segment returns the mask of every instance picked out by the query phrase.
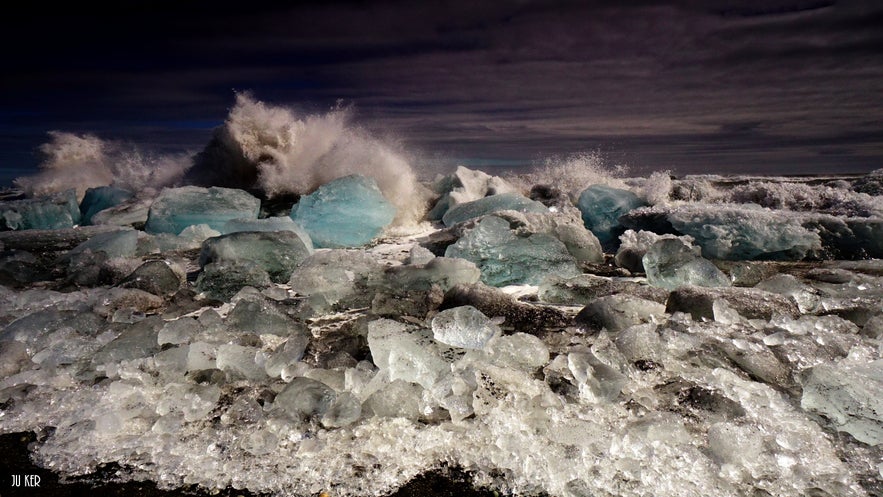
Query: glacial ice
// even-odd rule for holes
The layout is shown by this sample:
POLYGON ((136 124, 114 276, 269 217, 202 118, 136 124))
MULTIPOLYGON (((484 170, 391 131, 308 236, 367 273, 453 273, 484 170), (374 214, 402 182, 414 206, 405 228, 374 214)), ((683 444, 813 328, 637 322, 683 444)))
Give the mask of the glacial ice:
POLYGON ((580 194, 577 206, 581 212, 586 227, 594 233, 603 246, 616 242, 618 236, 624 231, 619 222, 619 217, 636 208, 646 205, 639 197, 629 191, 610 187, 603 185, 592 185, 580 194))
POLYGON ((221 234, 228 234, 236 232, 286 231, 295 232, 308 246, 312 247, 312 243, 307 232, 289 216, 278 216, 259 219, 233 219, 224 223, 220 231, 221 234))
POLYGON ((727 304, 742 316, 749 319, 763 319, 768 320, 777 314, 790 317, 797 317, 800 313, 797 306, 793 299, 779 294, 751 288, 729 287, 721 287, 715 288, 691 286, 681 286, 670 293, 666 306, 666 312, 683 312, 691 314, 694 319, 714 319, 714 302, 718 300, 725 300, 727 304))
POLYGON ((449 209, 441 219, 446 226, 451 226, 472 219, 481 217, 496 212, 510 210, 520 212, 546 213, 550 212, 543 204, 529 199, 517 193, 502 193, 459 204, 449 209))
POLYGON ((103 187, 88 188, 80 204, 81 220, 81 224, 88 225, 92 223, 92 219, 98 212, 120 204, 125 201, 133 197, 133 193, 127 190, 111 186, 101 186, 103 187))
POLYGON ((434 316, 431 323, 434 339, 439 342, 450 346, 468 349, 482 349, 495 335, 500 333, 500 329, 486 316, 472 306, 461 306, 442 311, 434 316))
POLYGON ((224 262, 234 264, 244 261, 256 264, 268 273, 273 282, 287 282, 295 268, 303 262, 312 252, 312 246, 294 231, 248 231, 237 232, 208 239, 203 243, 200 258, 200 266, 216 262, 224 262))
POLYGON ((620 244, 615 255, 615 262, 617 266, 625 268, 632 272, 637 272, 641 273, 645 272, 642 259, 654 243, 662 239, 678 238, 688 246, 692 246, 693 242, 692 237, 687 236, 679 237, 669 234, 659 235, 650 231, 636 231, 629 229, 619 236, 620 244))
POLYGON ((390 381, 401 380, 418 384, 427 389, 431 388, 444 372, 450 370, 450 361, 445 359, 444 354, 448 347, 434 340, 430 331, 422 329, 416 329, 388 319, 381 319, 369 322, 368 342, 374 362, 380 370, 388 373, 390 381))
POLYGON ((325 251, 319 251, 308 257, 293 271, 288 283, 292 290, 301 296, 307 297, 309 303, 316 312, 326 312, 339 304, 354 307, 364 307, 370 303, 370 296, 364 291, 382 277, 383 266, 368 254, 361 250, 332 249, 325 251))
POLYGON ((135 255, 139 234, 138 230, 128 229, 121 229, 121 230, 102 233, 96 235, 67 252, 66 257, 70 257, 90 251, 91 252, 104 252, 109 258, 131 257, 135 255))
POLYGON ((579 313, 576 317, 576 323, 597 330, 604 328, 613 333, 618 332, 632 326, 644 323, 661 321, 665 313, 665 306, 659 303, 645 300, 631 295, 618 294, 600 297, 588 303, 579 313))
POLYGON ((383 195, 373 179, 358 175, 351 175, 328 182, 309 195, 304 195, 292 209, 290 217, 308 233, 317 248, 334 248, 363 246, 378 236, 393 220, 396 214, 396 209, 383 195))
POLYGON ((509 223, 497 216, 487 216, 455 243, 447 248, 445 253, 445 257, 459 257, 473 262, 480 268, 483 282, 495 286, 501 286, 515 284, 538 284, 547 276, 551 274, 568 277, 580 274, 574 260, 562 242, 552 236, 540 233, 521 238, 509 229, 509 223))
POLYGON ((648 282, 652 285, 663 288, 672 289, 685 285, 691 285, 709 287, 722 287, 729 286, 730 282, 726 275, 712 263, 698 255, 698 251, 686 245, 679 239, 669 238, 655 241, 642 258, 642 264, 646 273, 648 282))
POLYGON ((0 202, 0 230, 30 230, 34 229, 47 230, 70 228, 80 223, 81 216, 75 190, 71 189, 45 197, 17 200, 4 201, 0 202))
POLYGON ((848 433, 860 441, 872 445, 883 444, 883 360, 878 359, 871 362, 853 361, 847 359, 835 364, 821 364, 812 368, 807 372, 800 403, 802 408, 824 415, 837 429, 848 433))
POLYGON ((450 175, 438 178, 433 186, 433 190, 441 196, 427 215, 429 220, 441 220, 448 210, 458 205, 480 199, 488 196, 506 193, 515 193, 517 189, 500 177, 489 175, 481 171, 473 170, 459 165, 455 172, 450 175))
POLYGON ((145 228, 148 233, 167 233, 177 235, 190 225, 206 224, 215 231, 221 231, 228 221, 236 219, 257 219, 260 208, 260 200, 242 190, 216 187, 206 188, 191 186, 176 188, 165 188, 151 205, 145 228))

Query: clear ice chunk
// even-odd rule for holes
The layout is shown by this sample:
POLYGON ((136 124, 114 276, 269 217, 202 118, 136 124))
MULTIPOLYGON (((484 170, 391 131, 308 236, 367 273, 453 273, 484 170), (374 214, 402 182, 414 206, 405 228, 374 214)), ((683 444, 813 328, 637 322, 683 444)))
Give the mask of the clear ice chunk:
POLYGON ((50 196, 28 199, 4 201, 0 202, 0 230, 29 230, 33 229, 52 230, 72 227, 80 223, 81 216, 75 190, 71 189, 50 196))
POLYGON ((221 370, 226 372, 232 379, 245 379, 253 381, 261 380, 266 378, 265 366, 266 356, 259 348, 244 346, 233 344, 223 344, 217 349, 216 356, 216 367, 221 370))
POLYGON ((652 285, 663 288, 673 289, 686 285, 709 287, 723 287, 730 286, 730 282, 726 275, 712 263, 698 255, 697 251, 677 239, 662 239, 653 243, 641 260, 646 273, 648 282, 652 285))
POLYGON ((822 364, 811 368, 805 376, 801 405, 803 409, 821 414, 831 421, 837 430, 847 432, 860 441, 870 445, 878 445, 883 443, 883 360, 879 359, 865 363, 848 359, 836 364, 822 364))
POLYGON ((308 232, 315 246, 325 248, 357 247, 365 245, 378 236, 393 220, 396 214, 396 208, 383 196, 374 179, 359 175, 351 175, 331 181, 321 186, 311 194, 301 197, 299 201, 291 210, 291 218, 308 232))
POLYGON ((468 349, 482 349, 493 337, 501 332, 500 328, 476 308, 467 305, 441 311, 433 317, 431 324, 434 339, 439 342, 450 346, 468 349))
POLYGON ((529 199, 517 193, 502 193, 463 203, 449 209, 441 219, 446 226, 451 226, 464 221, 484 216, 495 212, 511 210, 511 211, 541 213, 549 213, 548 208, 541 203, 529 199))
POLYGON ((315 417, 321 418, 331 407, 336 397, 335 391, 323 383, 306 377, 295 377, 275 398, 273 402, 273 409, 281 411, 297 421, 315 417))
POLYGON ((214 230, 220 232, 228 221, 235 219, 257 219, 260 208, 260 200, 243 190, 216 187, 206 188, 191 186, 164 189, 152 204, 145 227, 146 231, 152 233, 167 233, 177 235, 190 225, 206 224, 214 230))
POLYGON ((455 243, 446 249, 445 256, 462 258, 471 261, 481 269, 482 281, 493 286, 501 286, 517 284, 539 284, 548 275, 553 274, 564 277, 571 277, 580 274, 573 257, 562 242, 550 235, 539 233, 522 238, 517 236, 509 227, 509 222, 495 216, 487 216, 455 243))
POLYGON ((692 246, 693 241, 692 237, 686 236, 679 237, 669 234, 659 235, 653 232, 642 230, 636 231, 629 229, 619 236, 620 244, 615 256, 615 262, 617 266, 625 268, 632 272, 645 272, 642 259, 654 243, 662 239, 672 239, 676 238, 681 240, 688 246, 692 246))
POLYGON ((127 190, 111 186, 100 186, 102 187, 88 188, 80 204, 81 218, 81 224, 88 225, 92 223, 92 219, 94 215, 101 211, 120 204, 125 201, 133 197, 133 193, 127 190))
POLYGON ((428 330, 414 330, 407 325, 386 319, 379 319, 369 323, 368 344, 375 364, 382 371, 387 372, 391 381, 399 379, 408 382, 416 383, 428 389, 438 380, 443 373, 450 370, 450 363, 442 356, 446 347, 440 346, 432 337, 428 330))
POLYGON ((289 280, 294 269, 312 254, 312 246, 308 245, 309 240, 304 240, 293 231, 268 231, 266 232, 237 232, 208 239, 203 243, 200 255, 200 265, 204 266, 210 263, 224 262, 234 264, 244 261, 256 264, 268 273, 272 281, 281 283, 289 280))
POLYGON ((312 307, 318 312, 327 311, 339 303, 354 307, 362 307, 370 304, 371 295, 364 291, 381 279, 384 267, 373 257, 362 250, 333 249, 326 251, 319 251, 307 258, 292 273, 288 282, 292 290, 300 296, 305 296, 312 307))
POLYGON ((283 231, 288 231, 295 232, 308 246, 312 247, 312 242, 307 232, 289 216, 278 216, 259 219, 234 219, 226 222, 219 231, 222 235, 237 232, 283 231))
POLYGON ((808 285, 801 282, 795 277, 789 274, 779 274, 759 282, 754 288, 790 297, 794 299, 799 309, 803 313, 813 312, 820 305, 821 297, 819 291, 808 285))
POLYGON ((582 218, 586 228, 592 231, 603 246, 616 241, 618 237, 624 230, 619 221, 619 217, 633 210, 647 204, 636 195, 630 191, 597 184, 589 187, 580 194, 577 205, 582 214, 582 218))

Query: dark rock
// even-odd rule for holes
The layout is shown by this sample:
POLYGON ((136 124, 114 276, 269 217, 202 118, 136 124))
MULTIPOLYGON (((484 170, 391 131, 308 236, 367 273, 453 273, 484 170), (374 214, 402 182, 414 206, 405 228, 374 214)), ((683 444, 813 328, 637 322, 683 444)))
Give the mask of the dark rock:
POLYGON ((504 321, 500 326, 506 331, 526 333, 536 335, 547 329, 558 327, 566 327, 572 323, 571 318, 556 308, 528 304, 520 302, 498 289, 478 283, 471 285, 457 285, 447 292, 440 308, 442 310, 465 305, 470 305, 476 308, 489 317, 503 317, 504 321))
POLYGON ((175 271, 167 261, 161 260, 154 260, 146 262, 137 268, 120 283, 120 287, 139 289, 157 295, 165 297, 175 294, 181 287, 182 283, 180 275, 175 271))
POLYGON ((718 299, 724 300, 743 317, 750 319, 762 319, 769 320, 773 314, 777 313, 796 318, 800 313, 793 299, 777 294, 756 289, 735 287, 715 288, 684 286, 673 291, 669 296, 665 309, 667 313, 682 312, 689 313, 696 320, 705 319, 714 320, 713 302, 718 299))

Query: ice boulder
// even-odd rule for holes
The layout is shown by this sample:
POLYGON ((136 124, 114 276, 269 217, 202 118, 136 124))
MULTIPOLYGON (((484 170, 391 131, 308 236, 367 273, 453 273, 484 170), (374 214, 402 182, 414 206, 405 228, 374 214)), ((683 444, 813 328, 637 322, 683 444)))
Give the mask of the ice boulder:
POLYGON ((681 233, 692 236, 701 247, 704 256, 714 259, 736 260, 769 259, 800 260, 810 253, 821 249, 821 240, 817 232, 804 228, 796 215, 782 211, 773 211, 749 204, 735 205, 726 204, 716 205, 694 205, 684 205, 671 211, 667 217, 674 229, 681 233))
POLYGON ((102 225, 133 226, 137 228, 143 228, 149 216, 149 211, 153 201, 153 198, 134 198, 123 201, 116 205, 104 209, 95 213, 90 219, 91 225, 102 225))
POLYGON ((418 329, 387 319, 379 319, 369 323, 368 342, 372 357, 377 367, 388 374, 391 381, 400 380, 418 384, 428 389, 446 372, 450 372, 450 362, 444 356, 456 357, 456 353, 445 353, 449 348, 434 340, 429 330, 418 329))
POLYGON ((539 213, 534 212, 502 211, 494 215, 506 220, 518 236, 525 237, 537 233, 543 233, 551 235, 560 240, 567 248, 570 254, 578 261, 583 261, 593 263, 600 263, 604 261, 604 254, 600 243, 593 233, 585 228, 576 208, 572 208, 557 212, 550 211, 539 213))
POLYGON ((433 317, 431 324, 435 340, 441 343, 455 347, 470 349, 483 349, 490 339, 501 332, 500 328, 476 308, 471 306, 461 306, 442 311, 433 317))
POLYGON ((521 238, 510 229, 507 221, 495 216, 487 216, 455 243, 446 248, 445 257, 458 257, 474 262, 482 272, 482 281, 493 286, 500 286, 516 284, 538 284, 548 275, 553 274, 564 277, 570 277, 580 274, 573 257, 562 242, 551 235, 540 233, 521 238))
POLYGON ((379 235, 393 220, 396 214, 396 209, 383 195, 374 179, 360 175, 350 175, 324 184, 311 194, 301 197, 300 201, 292 208, 290 217, 307 231, 316 247, 329 248, 354 247, 365 245, 379 235))
POLYGON ((629 191, 610 187, 603 185, 592 185, 581 193, 577 205, 582 214, 582 218, 586 227, 591 230, 604 246, 616 242, 617 238, 624 230, 619 221, 619 217, 633 210, 646 204, 636 195, 629 191))
POLYGON ((483 198, 490 195, 517 192, 516 188, 501 178, 489 175, 481 171, 472 170, 460 165, 453 174, 437 179, 432 189, 441 196, 427 216, 430 220, 441 220, 443 216, 449 209, 461 204, 483 198))
POLYGON ((656 241, 645 254, 642 259, 642 264, 646 272, 648 282, 652 285, 663 288, 672 289, 685 285, 691 285, 709 287, 721 287, 730 286, 730 282, 726 275, 712 263, 698 255, 697 250, 686 245, 679 239, 666 238, 656 241))
POLYGON ((191 225, 205 224, 219 232, 227 222, 234 219, 257 219, 260 209, 260 200, 243 190, 216 187, 206 188, 188 186, 184 187, 164 189, 151 206, 144 230, 153 233, 168 233, 176 235, 191 225))
POLYGON ((80 204, 81 220, 81 224, 85 225, 89 225, 94 215, 103 210, 120 204, 133 196, 132 192, 120 188, 109 186, 104 186, 100 187, 92 188, 87 189, 83 198, 80 204))
POLYGON ((131 229, 122 229, 118 230, 97 234, 69 251, 65 256, 73 256, 84 253, 88 251, 94 252, 103 252, 110 258, 131 257, 135 254, 138 238, 138 231, 131 229))
POLYGON ((50 230, 66 228, 70 228, 80 223, 81 216, 75 190, 71 189, 45 197, 0 202, 0 230, 28 230, 33 229, 50 230))
POLYGON ((661 239, 675 238, 679 238, 687 245, 692 245, 693 241, 692 237, 687 236, 679 237, 669 234, 660 235, 650 231, 641 230, 637 231, 629 229, 619 236, 620 244, 615 256, 615 264, 632 272, 645 272, 642 259, 653 244, 661 239))
POLYGON ((883 359, 865 363, 847 359, 837 364, 822 364, 811 368, 805 376, 801 405, 803 409, 821 414, 831 422, 837 430, 847 432, 861 442, 871 445, 883 444, 883 359))
POLYGON ((266 271, 274 282, 283 283, 288 281, 294 269, 306 259, 312 252, 312 247, 295 232, 291 231, 269 231, 265 232, 237 232, 208 239, 203 243, 200 258, 200 265, 204 266, 209 263, 222 261, 233 262, 248 260, 258 265, 266 271))
POLYGON ((333 249, 326 251, 319 251, 304 260, 300 266, 292 272, 289 282, 290 287, 300 296, 306 297, 311 307, 318 312, 330 310, 337 305, 355 307, 369 306, 372 295, 367 289, 376 285, 383 276, 383 266, 369 254, 362 250, 333 249))
POLYGON ((496 212, 509 210, 513 211, 524 212, 547 213, 548 209, 542 203, 531 200, 517 193, 502 193, 504 194, 493 195, 457 205, 448 210, 442 218, 443 223, 448 226, 496 212))

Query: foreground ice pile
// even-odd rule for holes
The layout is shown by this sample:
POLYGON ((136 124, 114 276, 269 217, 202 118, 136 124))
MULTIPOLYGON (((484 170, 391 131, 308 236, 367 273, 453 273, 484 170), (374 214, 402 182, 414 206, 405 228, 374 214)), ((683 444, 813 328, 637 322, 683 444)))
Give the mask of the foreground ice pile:
MULTIPOLYGON (((116 226, 0 232, 0 432, 38 431, 41 441, 32 448, 35 462, 67 476, 89 474, 106 462, 120 465, 119 478, 150 479, 169 489, 196 483, 212 490, 229 486, 276 495, 384 495, 425 471, 456 465, 503 494, 568 496, 870 496, 883 494, 883 263, 874 259, 789 261, 794 258, 824 256, 833 237, 811 226, 872 226, 875 219, 871 194, 842 194, 851 207, 799 213, 776 206, 734 207, 734 191, 689 180, 674 182, 669 199, 649 208, 618 190, 579 203, 595 214, 612 207, 623 211, 595 234, 585 228, 582 210, 544 189, 539 208, 491 178, 460 170, 439 185, 436 217, 455 221, 431 234, 376 240, 396 214, 371 182, 356 176, 342 178, 301 199, 291 217, 258 219, 260 203, 245 192, 211 189, 166 190, 151 206, 150 223, 167 223, 167 231, 155 234, 116 226), (618 255, 602 253, 597 234, 621 237, 618 255)), ((797 187, 784 207, 800 207, 797 187)))

